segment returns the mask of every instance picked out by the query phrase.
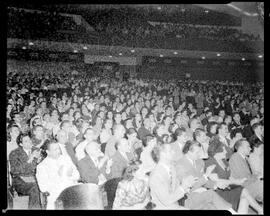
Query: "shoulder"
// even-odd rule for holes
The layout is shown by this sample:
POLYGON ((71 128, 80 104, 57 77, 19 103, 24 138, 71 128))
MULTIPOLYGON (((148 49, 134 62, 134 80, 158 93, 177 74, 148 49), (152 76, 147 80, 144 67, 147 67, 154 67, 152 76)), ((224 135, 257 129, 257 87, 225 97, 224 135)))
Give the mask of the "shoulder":
POLYGON ((23 149, 20 147, 19 147, 15 149, 10 152, 9 157, 9 158, 16 157, 18 155, 22 154, 23 149))

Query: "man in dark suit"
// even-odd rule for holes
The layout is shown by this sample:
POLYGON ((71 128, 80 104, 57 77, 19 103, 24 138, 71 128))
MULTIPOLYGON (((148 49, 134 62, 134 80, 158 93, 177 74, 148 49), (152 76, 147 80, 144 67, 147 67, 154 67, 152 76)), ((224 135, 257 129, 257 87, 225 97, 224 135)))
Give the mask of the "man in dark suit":
POLYGON ((29 199, 28 208, 31 209, 41 209, 40 197, 40 193, 38 187, 35 177, 36 167, 38 161, 40 157, 40 151, 36 150, 33 150, 32 142, 28 134, 20 134, 17 140, 19 147, 11 152, 9 156, 10 166, 10 171, 12 178, 12 184, 17 192, 24 195, 29 195, 29 199))
POLYGON ((127 139, 123 138, 118 141, 117 141, 115 146, 117 150, 111 159, 112 159, 112 164, 111 171, 109 175, 111 177, 109 177, 110 179, 115 178, 122 177, 123 171, 134 158, 131 152, 130 153, 131 149, 127 139))
POLYGON ((78 161, 78 169, 81 177, 81 181, 85 183, 90 183, 101 184, 106 181, 110 172, 111 161, 108 161, 108 157, 103 155, 99 149, 98 144, 94 142, 93 142, 86 145, 85 150, 86 154, 85 157, 78 161))
POLYGON ((245 139, 241 139, 236 142, 235 147, 235 149, 238 151, 232 155, 229 161, 229 166, 231 171, 231 175, 233 178, 240 179, 246 178, 247 179, 244 183, 243 185, 256 200, 262 201, 263 199, 263 181, 259 179, 259 177, 255 175, 253 175, 251 169, 247 160, 247 156, 250 154, 250 150, 251 150, 249 142, 245 139))

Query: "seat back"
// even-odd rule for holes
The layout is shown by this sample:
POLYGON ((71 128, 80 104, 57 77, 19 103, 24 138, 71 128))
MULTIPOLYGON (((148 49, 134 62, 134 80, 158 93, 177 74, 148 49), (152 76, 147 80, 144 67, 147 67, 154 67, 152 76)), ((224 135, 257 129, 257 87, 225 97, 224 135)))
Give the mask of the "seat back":
POLYGON ((55 203, 55 209, 70 210, 102 210, 104 209, 102 199, 102 197, 99 186, 95 184, 89 183, 85 183, 87 184, 80 184, 73 186, 67 188, 61 192, 55 203))
POLYGON ((115 198, 117 188, 119 183, 122 179, 123 178, 114 178, 109 180, 104 184, 104 188, 107 194, 108 205, 107 207, 108 209, 112 209, 114 200, 115 198))

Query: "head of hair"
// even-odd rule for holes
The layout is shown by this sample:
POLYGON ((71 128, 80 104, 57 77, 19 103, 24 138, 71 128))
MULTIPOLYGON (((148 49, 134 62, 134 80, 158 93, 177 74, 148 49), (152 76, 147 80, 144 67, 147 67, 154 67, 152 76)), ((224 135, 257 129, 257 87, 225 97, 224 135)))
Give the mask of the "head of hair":
POLYGON ((64 125, 68 123, 70 123, 70 121, 69 120, 66 120, 62 121, 60 125, 60 129, 63 129, 64 125))
POLYGON ((242 145, 244 141, 245 142, 248 140, 244 138, 243 138, 239 140, 235 143, 234 147, 237 152, 238 150, 242 145))
POLYGON ((136 132, 135 128, 131 128, 127 129, 127 130, 126 134, 129 135, 136 133, 137 135, 137 130, 136 132))
POLYGON ((223 152, 223 147, 224 145, 220 142, 210 142, 210 144, 208 148, 208 154, 210 157, 214 157, 217 153, 223 152))
POLYGON ((198 128, 194 131, 193 136, 194 140, 198 141, 197 140, 200 135, 201 136, 202 133, 205 133, 205 130, 201 128, 198 128))
POLYGON ((201 144, 199 142, 192 140, 188 140, 185 144, 182 150, 183 154, 187 154, 189 151, 193 151, 194 147, 199 146, 197 147, 201 147, 201 144))
POLYGON ((130 181, 134 178, 134 174, 139 168, 137 165, 133 164, 127 167, 123 170, 123 176, 122 174, 123 180, 130 181))
POLYGON ((29 133, 20 133, 19 136, 18 136, 16 141, 18 145, 22 144, 22 142, 23 138, 28 136, 29 137, 30 137, 29 133))
POLYGON ((19 126, 15 124, 10 124, 7 129, 7 133, 8 131, 7 136, 7 141, 11 141, 11 132, 12 128, 17 127, 19 130, 20 132, 19 126))
POLYGON ((235 128, 237 129, 232 130, 230 134, 230 138, 233 139, 236 135, 237 133, 241 133, 242 135, 242 130, 239 128, 235 128))

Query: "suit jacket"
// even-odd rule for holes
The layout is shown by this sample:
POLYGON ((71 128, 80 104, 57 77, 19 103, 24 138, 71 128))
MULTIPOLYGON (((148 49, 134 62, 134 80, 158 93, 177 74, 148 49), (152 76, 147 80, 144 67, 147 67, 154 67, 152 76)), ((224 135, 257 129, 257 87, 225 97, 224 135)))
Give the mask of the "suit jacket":
POLYGON ((183 190, 180 186, 179 182, 176 175, 176 170, 172 168, 172 180, 170 177, 167 170, 166 169, 161 163, 158 163, 157 165, 151 173, 150 175, 149 182, 150 189, 151 193, 152 201, 156 206, 157 209, 170 209, 179 208, 179 206, 177 202, 179 199, 183 198, 185 194, 183 190))
POLYGON ((128 160, 127 160, 123 157, 119 151, 115 151, 117 152, 112 156, 112 162, 113 162, 111 167, 111 171, 109 177, 110 179, 115 178, 123 177, 122 176, 123 172, 126 167, 128 166, 129 162, 133 159, 132 154, 127 153, 128 160))
POLYGON ((231 157, 229 161, 229 165, 231 172, 232 177, 239 179, 244 178, 250 178, 252 174, 248 164, 247 163, 247 162, 240 154, 236 152, 231 157))
MULTIPOLYGON (((37 163, 37 159, 35 159, 31 162, 33 163, 27 163, 27 162, 29 158, 27 154, 23 149, 22 147, 18 147, 10 153, 9 157, 10 165, 10 172, 13 178, 19 178, 19 176, 27 177, 36 175, 35 174, 35 172, 37 163)), ((33 150, 32 148, 32 150, 31 153, 33 150)))
POLYGON ((78 161, 77 167, 78 165, 78 170, 80 174, 82 182, 87 183, 93 183, 98 184, 99 179, 98 178, 99 175, 103 173, 106 178, 105 169, 105 163, 101 169, 98 169, 98 167, 96 167, 93 161, 88 154, 85 157, 78 161))
POLYGON ((200 178, 198 180, 193 186, 191 191, 195 190, 201 187, 212 188, 214 187, 214 182, 210 180, 208 180, 203 176, 204 174, 204 169, 205 165, 203 160, 201 159, 195 161, 195 166, 192 165, 185 155, 176 163, 176 167, 177 177, 179 180, 180 181, 182 181, 182 179, 190 175, 200 178))

